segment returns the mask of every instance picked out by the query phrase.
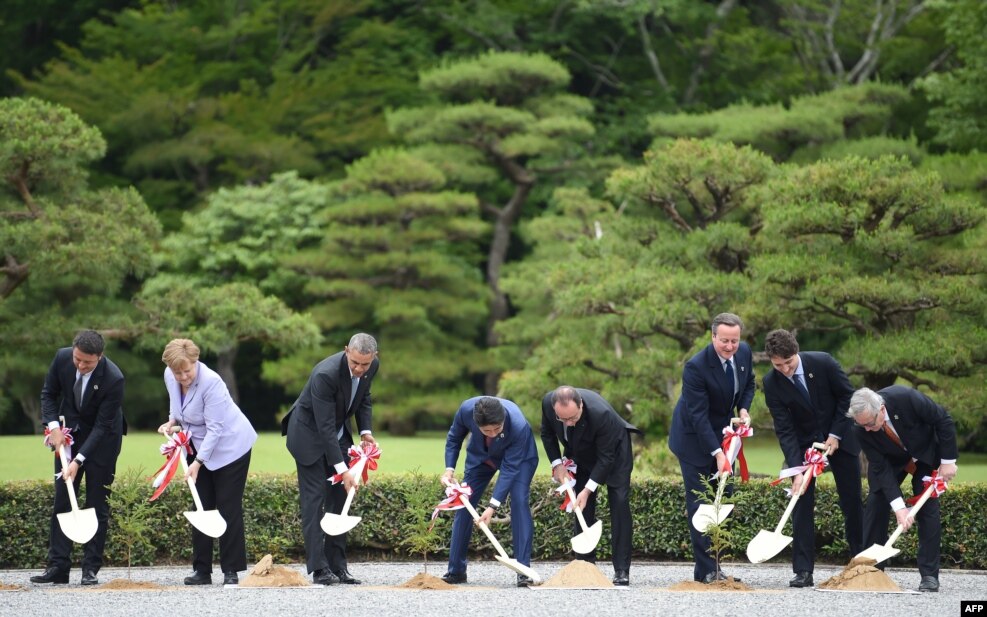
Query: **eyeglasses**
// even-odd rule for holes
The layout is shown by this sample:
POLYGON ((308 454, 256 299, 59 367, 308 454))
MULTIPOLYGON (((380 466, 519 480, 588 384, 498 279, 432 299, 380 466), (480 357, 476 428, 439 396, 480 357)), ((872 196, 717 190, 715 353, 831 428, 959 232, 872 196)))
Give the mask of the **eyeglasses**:
POLYGON ((581 416, 582 409, 580 408, 577 412, 567 417, 562 417, 555 413, 555 416, 558 421, 564 424, 569 423, 576 423, 581 416))
POLYGON ((880 422, 883 417, 884 411, 884 406, 882 405, 878 413, 875 414, 873 419, 869 422, 865 423, 856 422, 855 419, 856 424, 862 428, 867 429, 876 429, 880 422))

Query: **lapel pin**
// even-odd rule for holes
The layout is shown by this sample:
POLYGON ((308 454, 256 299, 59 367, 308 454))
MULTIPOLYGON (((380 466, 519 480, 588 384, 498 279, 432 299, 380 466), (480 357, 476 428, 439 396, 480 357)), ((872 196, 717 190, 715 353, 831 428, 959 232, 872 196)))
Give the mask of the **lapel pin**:
POLYGON ((93 386, 93 390, 98 390, 99 388, 98 384, 94 384, 93 386))
POLYGON ((895 420, 899 420, 899 416, 896 414, 895 413, 894 418, 895 420))
POLYGON ((811 379, 815 378, 814 377, 814 375, 810 372, 809 374, 808 372, 808 377, 811 379))

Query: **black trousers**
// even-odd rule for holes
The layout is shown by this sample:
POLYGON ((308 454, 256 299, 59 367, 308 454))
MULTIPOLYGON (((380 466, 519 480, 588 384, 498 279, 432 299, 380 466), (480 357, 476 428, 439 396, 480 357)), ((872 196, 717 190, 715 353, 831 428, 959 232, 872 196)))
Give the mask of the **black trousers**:
MULTIPOLYGON (((630 480, 633 464, 631 442, 629 435, 620 446, 612 468, 606 482, 609 503, 611 530, 612 560, 614 570, 629 571, 631 562, 633 526, 630 504, 630 480)), ((577 475, 574 490, 577 496, 589 479, 591 467, 577 462, 577 475)), ((595 523, 596 492, 590 492, 583 514, 588 526, 595 523)), ((595 562, 595 552, 587 554, 576 554, 576 558, 586 561, 595 562)), ((573 515, 573 533, 577 534, 583 532, 577 518, 573 515)))
MULTIPOLYGON (((222 572, 239 572, 247 569, 244 520, 243 515, 243 498, 251 455, 251 450, 238 459, 216 470, 209 470, 203 465, 197 474, 196 487, 205 510, 217 509, 227 524, 227 529, 219 539, 220 564, 222 572)), ((212 573, 214 539, 202 533, 193 526, 192 531, 193 558, 192 563, 195 572, 212 573)), ((195 457, 189 457, 190 463, 195 457)))
MULTIPOLYGON (((107 500, 115 477, 116 462, 120 452, 122 438, 118 436, 112 444, 100 452, 99 456, 92 456, 85 461, 74 480, 74 491, 78 497, 82 479, 86 480, 85 502, 79 504, 80 508, 95 508, 98 524, 97 531, 92 539, 83 546, 82 571, 90 570, 98 572, 102 565, 110 512, 107 500)), ((72 541, 62 533, 56 514, 71 511, 71 505, 65 481, 60 478, 55 481, 55 496, 50 524, 49 547, 46 565, 68 572, 71 568, 72 541)), ((71 449, 70 460, 78 453, 78 444, 84 442, 85 435, 80 435, 71 449)), ((61 469, 60 457, 55 456, 55 474, 59 473, 61 469)))
MULTIPOLYGON (((299 487, 299 498, 306 557, 306 564, 308 573, 327 568, 334 572, 348 569, 346 558, 346 534, 335 536, 328 536, 322 529, 320 523, 325 512, 340 514, 346 498, 346 492, 343 484, 333 485, 326 480, 336 473, 328 464, 324 457, 320 457, 314 464, 306 465, 296 462, 299 487)), ((339 442, 347 464, 349 460, 346 454, 352 444, 348 440, 339 442)))
MULTIPOLYGON (((828 460, 836 485, 840 507, 844 516, 844 531, 851 558, 863 550, 863 502, 861 496, 861 482, 859 458, 840 449, 828 460)), ((815 529, 814 514, 816 481, 813 481, 808 489, 797 501, 792 513, 793 539, 792 568, 794 572, 813 572, 815 553, 815 529)))
MULTIPOLYGON (((930 498, 919 511, 915 518, 918 528, 918 542, 917 563, 920 576, 932 576, 938 579, 940 567, 941 533, 940 505, 939 500, 930 498)), ((889 537, 890 517, 890 498, 879 491, 872 490, 868 495, 865 510, 864 535, 867 547, 876 544, 885 544, 889 537)), ((932 468, 920 462, 911 480, 913 495, 920 495, 923 490, 922 477, 931 474, 932 468)), ((906 473, 901 470, 896 477, 899 483, 904 480, 906 473)))

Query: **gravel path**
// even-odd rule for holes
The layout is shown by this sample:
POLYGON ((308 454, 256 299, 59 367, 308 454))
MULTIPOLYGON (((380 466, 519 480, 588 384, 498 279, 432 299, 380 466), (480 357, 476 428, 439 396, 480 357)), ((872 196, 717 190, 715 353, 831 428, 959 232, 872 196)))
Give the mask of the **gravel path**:
MULTIPOLYGON (((0 571, 0 583, 24 586, 24 591, 0 591, 0 616, 106 617, 199 616, 357 615, 416 617, 448 615, 485 617, 578 615, 584 617, 622 615, 725 616, 787 617, 808 615, 897 617, 960 616, 960 600, 987 600, 987 571, 944 570, 940 575, 941 591, 937 594, 838 593, 789 588, 790 567, 780 564, 731 564, 724 568, 728 575, 740 576, 755 591, 747 593, 693 593, 668 591, 668 587, 691 579, 692 564, 641 562, 632 564, 630 588, 611 590, 535 590, 514 588, 515 573, 493 562, 471 562, 468 585, 458 586, 456 591, 416 591, 394 588, 421 571, 421 564, 385 562, 351 563, 350 571, 365 582, 361 585, 280 589, 225 588, 219 583, 222 574, 214 573, 214 586, 184 587, 180 581, 191 572, 187 567, 133 568, 131 575, 133 581, 148 581, 168 586, 162 591, 114 591, 79 587, 80 571, 73 570, 70 585, 33 585, 27 579, 37 571, 15 570, 0 571)), ((887 572, 902 589, 917 589, 919 577, 915 569, 896 568, 887 572)), ((546 580, 567 564, 560 562, 536 562, 534 567, 546 580)), ((126 568, 104 568, 99 574, 100 582, 126 577, 126 568)), ((842 568, 818 565, 814 577, 817 584, 838 572, 842 568)), ((445 572, 444 563, 429 566, 429 573, 437 576, 445 572)), ((607 563, 600 567, 609 578, 613 571, 607 563)))

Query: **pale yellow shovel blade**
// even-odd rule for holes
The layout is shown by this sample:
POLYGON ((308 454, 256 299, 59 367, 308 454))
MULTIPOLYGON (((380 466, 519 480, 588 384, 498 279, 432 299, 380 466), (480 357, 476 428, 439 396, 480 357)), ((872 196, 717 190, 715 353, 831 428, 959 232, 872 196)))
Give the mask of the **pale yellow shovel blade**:
POLYGON ((882 562, 895 556, 900 553, 900 550, 892 547, 878 544, 875 544, 859 553, 854 559, 871 559, 878 563, 882 562))
POLYGON ((529 577, 535 585, 542 584, 543 580, 537 572, 530 567, 523 564, 514 559, 508 558, 498 555, 494 556, 499 562, 518 573, 529 577))
POLYGON ((98 522, 95 509, 91 508, 77 510, 71 510, 67 512, 57 514, 57 518, 62 531, 64 535, 74 542, 80 544, 84 544, 94 537, 98 527, 98 522))
POLYGON ((227 527, 227 523, 218 510, 201 510, 183 512, 185 516, 194 527, 204 534, 210 537, 218 538, 224 534, 227 527))
POLYGON ((761 529, 747 546, 747 556, 752 563, 761 563, 770 559, 778 554, 788 546, 793 541, 792 537, 783 534, 761 529))
POLYGON ((580 554, 587 554, 593 552, 601 539, 602 531, 602 521, 597 520, 593 525, 589 526, 586 530, 571 538, 571 544, 575 553, 580 554))
POLYGON ((701 504, 692 518, 692 523, 695 528, 702 533, 705 533, 710 526, 722 523, 732 511, 735 505, 731 504, 722 504, 717 507, 710 504, 701 504))
POLYGON ((326 513, 322 519, 320 524, 324 532, 331 536, 338 536, 346 533, 355 527, 362 519, 363 517, 330 513, 326 513))

